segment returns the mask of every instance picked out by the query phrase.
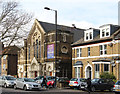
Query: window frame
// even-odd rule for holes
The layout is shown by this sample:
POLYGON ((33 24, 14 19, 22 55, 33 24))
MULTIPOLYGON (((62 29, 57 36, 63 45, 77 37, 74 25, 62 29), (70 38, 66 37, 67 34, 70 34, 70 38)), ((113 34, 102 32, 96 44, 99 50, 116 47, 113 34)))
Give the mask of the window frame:
POLYGON ((36 55, 38 59, 39 55, 38 57, 39 52, 38 54, 39 47, 38 38, 36 41, 36 55))
POLYGON ((91 30, 85 31, 84 34, 85 37, 84 38, 85 41, 92 40, 93 40, 93 29, 91 30))
POLYGON ((80 71, 80 67, 76 66, 75 68, 74 66, 75 72, 75 76, 76 78, 80 78, 80 73, 81 75, 80 71))
POLYGON ((76 49, 77 57, 82 57, 82 48, 78 48, 76 49))
POLYGON ((28 53, 28 58, 30 61, 30 45, 28 49, 29 50, 28 53))
POLYGON ((88 47, 88 58, 90 55, 90 47, 88 47))
POLYGON ((104 45, 99 45, 99 49, 100 55, 107 55, 107 44, 102 44, 104 45))
POLYGON ((100 74, 99 75, 100 71, 100 64, 94 64, 95 72, 95 74, 94 74, 96 78, 99 78, 100 74), (98 74, 98 75, 97 76, 97 74, 98 74))
POLYGON ((104 65, 104 72, 108 72, 109 72, 110 68, 109 70, 110 66, 109 64, 105 64, 104 65), (107 65, 108 68, 105 68, 106 66, 107 65), (105 70, 107 69, 107 71, 105 70))
POLYGON ((105 27, 101 28, 100 34, 100 38, 109 37, 110 37, 110 26, 105 27))

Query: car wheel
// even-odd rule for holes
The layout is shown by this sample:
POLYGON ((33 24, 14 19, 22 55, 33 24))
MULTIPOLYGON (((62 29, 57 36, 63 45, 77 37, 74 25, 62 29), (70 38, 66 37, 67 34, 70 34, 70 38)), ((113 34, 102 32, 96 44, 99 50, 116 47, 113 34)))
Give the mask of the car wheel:
POLYGON ((17 87, 18 86, 14 85, 14 89, 17 89, 17 87))
POLYGON ((113 87, 112 87, 108 90, 112 92, 113 91, 113 87))
POLYGON ((7 88, 7 84, 5 82, 4 87, 7 88))
POLYGON ((27 91, 27 87, 25 86, 22 88, 26 91, 27 91))
POLYGON ((93 92, 97 91, 96 90, 94 86, 91 88, 92 93, 93 92))

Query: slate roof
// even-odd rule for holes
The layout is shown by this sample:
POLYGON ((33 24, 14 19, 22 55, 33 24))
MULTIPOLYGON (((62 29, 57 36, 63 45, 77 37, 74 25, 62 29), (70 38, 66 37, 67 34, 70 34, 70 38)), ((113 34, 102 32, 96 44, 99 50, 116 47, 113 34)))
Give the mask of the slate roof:
MULTIPOLYGON (((62 25, 57 25, 57 30, 65 31, 69 31, 74 34, 74 42, 78 40, 82 37, 83 37, 84 33, 84 31, 85 29, 76 28, 62 25)), ((46 33, 50 31, 55 31, 55 24, 46 22, 38 21, 45 31, 46 33)))
POLYGON ((93 39, 95 40, 84 41, 84 37, 83 37, 77 41, 70 45, 73 47, 81 45, 86 45, 92 43, 97 43, 103 41, 108 41, 114 39, 112 38, 117 38, 118 40, 118 35, 120 39, 120 29, 119 29, 113 33, 110 37, 100 38, 100 35, 97 36, 93 39))

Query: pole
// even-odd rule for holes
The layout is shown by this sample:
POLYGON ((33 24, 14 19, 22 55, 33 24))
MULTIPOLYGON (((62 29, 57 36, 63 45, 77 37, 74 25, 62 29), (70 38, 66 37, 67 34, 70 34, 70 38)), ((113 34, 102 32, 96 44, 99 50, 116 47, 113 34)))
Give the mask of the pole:
POLYGON ((54 11, 55 13, 55 62, 53 66, 54 70, 53 68, 53 70, 55 74, 55 88, 56 86, 56 81, 57 71, 56 73, 57 69, 56 67, 57 61, 57 10, 54 10, 47 7, 44 7, 44 9, 54 11), (56 68, 54 68, 54 67, 55 67, 56 68))
POLYGON ((56 86, 56 81, 57 71, 56 73, 57 69, 56 65, 57 63, 57 11, 55 9, 55 33, 56 35, 55 40, 56 38, 55 43, 55 88, 56 86))

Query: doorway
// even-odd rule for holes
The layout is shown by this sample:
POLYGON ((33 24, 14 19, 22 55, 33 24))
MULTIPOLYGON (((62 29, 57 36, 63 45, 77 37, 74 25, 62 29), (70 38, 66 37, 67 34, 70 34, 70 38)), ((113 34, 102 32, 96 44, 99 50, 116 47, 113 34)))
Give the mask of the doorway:
POLYGON ((37 77, 37 71, 35 71, 35 77, 37 77))
POLYGON ((91 71, 92 73, 91 68, 89 65, 86 70, 86 78, 90 78, 91 80, 92 76, 90 75, 92 75, 91 71))

